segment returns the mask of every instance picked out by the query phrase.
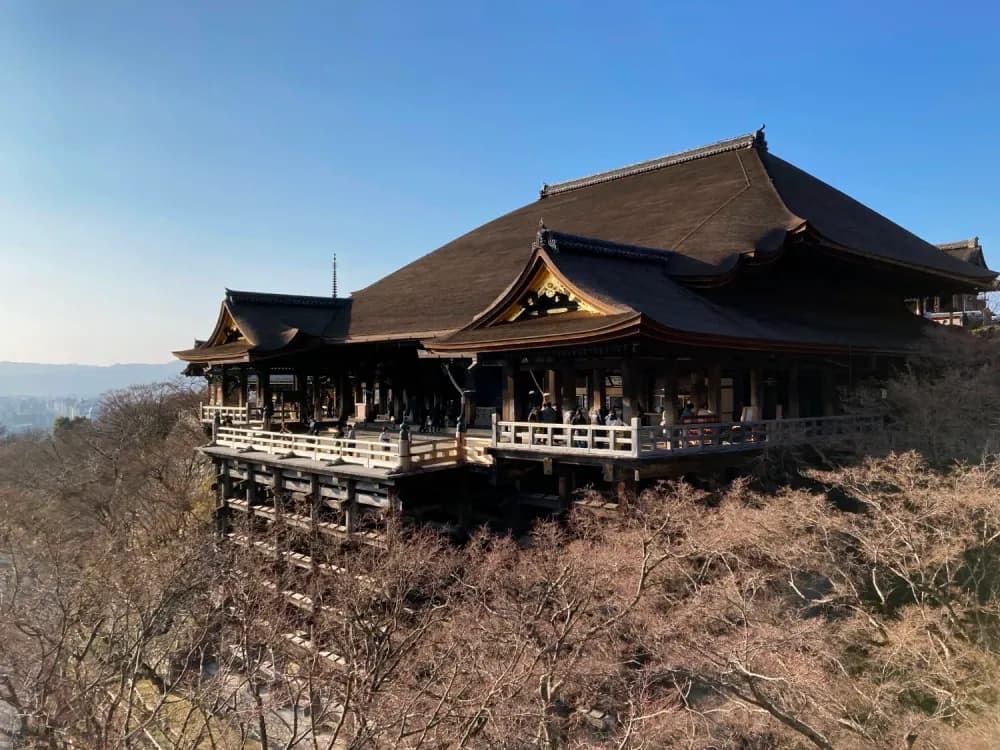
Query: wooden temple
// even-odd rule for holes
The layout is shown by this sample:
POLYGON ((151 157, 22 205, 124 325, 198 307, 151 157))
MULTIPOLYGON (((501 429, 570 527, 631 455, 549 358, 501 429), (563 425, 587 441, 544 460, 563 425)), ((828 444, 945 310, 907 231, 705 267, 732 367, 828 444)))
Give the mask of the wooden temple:
POLYGON ((210 399, 202 413, 214 436, 204 451, 218 466, 220 494, 230 507, 250 513, 283 492, 300 494, 323 506, 332 534, 363 534, 368 512, 436 513, 428 498, 475 484, 481 496, 564 508, 575 487, 675 475, 693 465, 750 454, 777 440, 791 442, 878 428, 871 420, 841 414, 840 401, 855 385, 878 378, 929 344, 937 326, 908 309, 906 300, 972 294, 994 286, 996 273, 927 242, 771 152, 761 130, 703 147, 544 187, 536 200, 473 230, 344 299, 227 291, 212 334, 193 348, 175 353, 192 374, 208 378, 210 399))

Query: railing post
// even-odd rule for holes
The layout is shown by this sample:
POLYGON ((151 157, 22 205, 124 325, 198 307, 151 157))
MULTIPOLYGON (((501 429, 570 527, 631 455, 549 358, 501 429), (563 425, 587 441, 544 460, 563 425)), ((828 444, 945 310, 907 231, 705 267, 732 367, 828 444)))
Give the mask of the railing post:
POLYGON ((498 416, 495 412, 492 414, 491 421, 492 428, 491 437, 491 446, 495 448, 498 444, 499 440, 498 439, 499 421, 498 416))
POLYGON ((401 430, 399 438, 398 451, 399 460, 398 471, 409 471, 411 467, 410 434, 401 430))
POLYGON ((214 446, 217 444, 218 436, 219 429, 221 420, 219 415, 217 412, 213 417, 212 422, 212 426, 211 445, 214 446))
POLYGON ((631 452, 633 457, 638 458, 640 453, 639 432, 640 418, 636 417, 632 417, 630 421, 631 433, 631 452))

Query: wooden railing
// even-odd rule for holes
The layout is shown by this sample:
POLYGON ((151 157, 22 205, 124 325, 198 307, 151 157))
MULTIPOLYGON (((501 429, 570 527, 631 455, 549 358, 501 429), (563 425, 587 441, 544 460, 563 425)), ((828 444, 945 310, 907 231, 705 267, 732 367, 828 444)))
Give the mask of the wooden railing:
POLYGON ((659 427, 639 426, 639 419, 633 419, 628 426, 574 425, 527 422, 495 422, 492 443, 493 448, 537 453, 632 458, 645 458, 691 452, 715 452, 760 449, 763 443, 788 445, 855 436, 881 429, 882 423, 880 417, 854 416, 840 416, 756 421, 682 424, 659 427))
POLYGON ((266 431, 245 426, 213 426, 213 443, 220 446, 258 451, 284 457, 338 462, 393 472, 461 464, 492 465, 494 449, 549 455, 570 455, 612 458, 652 458, 679 454, 752 450, 773 445, 790 445, 850 437, 882 429, 880 417, 842 416, 741 422, 695 423, 659 427, 641 426, 636 418, 626 426, 552 424, 548 423, 495 421, 491 438, 462 436, 452 440, 439 438, 423 440, 415 436, 388 442, 266 431))
POLYGON ((491 446, 492 442, 489 438, 481 437, 465 437, 464 442, 464 459, 466 463, 485 465, 492 465, 493 459, 488 450, 491 446))
POLYGON ((852 437, 882 429, 882 418, 875 416, 838 416, 702 424, 698 423, 674 425, 663 427, 643 427, 640 431, 640 455, 648 454, 759 449, 765 443, 773 446, 802 444, 814 441, 827 441, 838 438, 852 437))
MULTIPOLYGON (((226 406, 207 404, 200 404, 200 418, 203 423, 211 424, 217 415, 223 424, 262 424, 262 418, 261 409, 256 407, 240 406, 226 406)), ((297 408, 286 405, 282 408, 277 408, 272 416, 272 423, 298 421, 297 408)))
MULTIPOLYGON (((230 422, 234 424, 246 424, 248 420, 248 410, 246 406, 225 406, 206 404, 200 404, 200 418, 203 423, 212 423, 217 414, 222 422, 230 422)), ((259 423, 261 420, 255 420, 259 423)))
POLYGON ((214 445, 239 449, 249 449, 279 456, 303 458, 319 461, 337 461, 371 468, 402 471, 458 462, 458 452, 455 441, 433 440, 415 443, 412 439, 399 439, 394 442, 375 441, 258 430, 245 427, 221 426, 212 430, 214 445))
POLYGON ((640 427, 637 417, 627 426, 571 425, 535 422, 516 422, 496 421, 493 435, 493 447, 498 448, 560 454, 592 455, 629 458, 638 456, 640 427))
POLYGON ((382 442, 275 432, 228 426, 221 426, 215 431, 214 443, 220 446, 264 452, 273 455, 311 459, 318 461, 337 461, 371 468, 394 469, 406 463, 407 441, 395 444, 382 442))

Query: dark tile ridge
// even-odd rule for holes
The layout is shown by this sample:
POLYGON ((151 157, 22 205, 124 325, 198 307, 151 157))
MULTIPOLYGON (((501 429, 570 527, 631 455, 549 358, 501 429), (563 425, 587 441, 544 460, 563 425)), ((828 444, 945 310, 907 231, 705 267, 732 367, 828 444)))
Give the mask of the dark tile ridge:
POLYGON ((679 152, 570 180, 552 184, 543 184, 539 194, 541 198, 630 176, 734 150, 753 148, 767 149, 763 125, 758 130, 742 135, 695 148, 679 152))
POLYGON ((571 234, 549 229, 541 224, 536 239, 536 245, 555 254, 567 250, 585 254, 607 256, 665 264, 676 254, 669 250, 626 244, 597 238, 571 234))

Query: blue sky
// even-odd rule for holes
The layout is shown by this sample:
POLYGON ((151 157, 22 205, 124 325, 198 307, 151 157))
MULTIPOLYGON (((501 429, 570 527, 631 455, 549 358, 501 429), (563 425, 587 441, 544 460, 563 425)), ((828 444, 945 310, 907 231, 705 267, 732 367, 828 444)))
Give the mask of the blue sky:
POLYGON ((1000 56, 1000 11, 996 4, 951 2, 724 3, 344 2, 59 2, 6 0, 0 9, 0 360, 97 363, 161 361, 210 331, 224 287, 328 295, 329 258, 338 253, 342 291, 356 289, 485 221, 536 198, 538 186, 749 131, 765 122, 771 149, 935 243, 979 234, 992 266, 1000 269, 1000 56))

